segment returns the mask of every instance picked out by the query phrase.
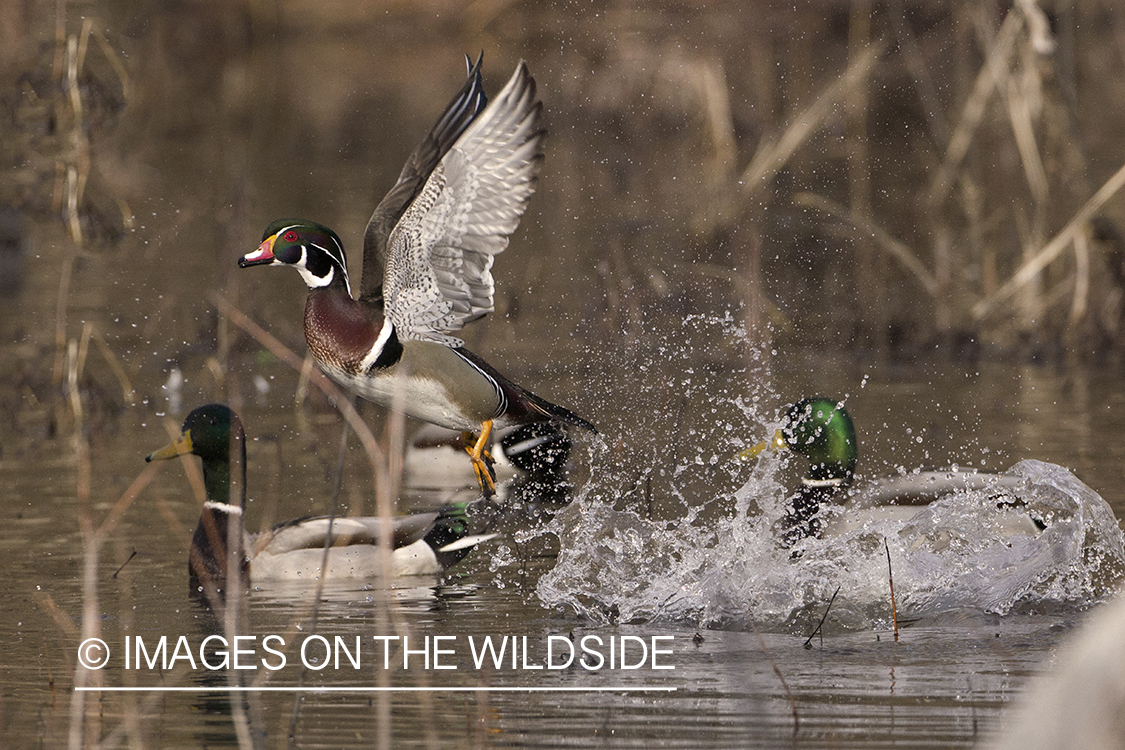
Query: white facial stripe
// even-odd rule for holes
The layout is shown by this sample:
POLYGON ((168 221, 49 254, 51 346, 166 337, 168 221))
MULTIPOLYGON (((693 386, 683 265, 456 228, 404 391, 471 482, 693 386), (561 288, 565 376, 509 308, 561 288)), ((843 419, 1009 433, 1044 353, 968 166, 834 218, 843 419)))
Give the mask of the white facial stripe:
MULTIPOLYGON (((314 243, 313 246, 319 248, 335 260, 342 273, 344 282, 350 296, 351 293, 350 288, 350 280, 347 273, 346 266, 342 249, 337 245, 335 250, 325 248, 314 243)), ((331 281, 332 276, 330 275, 327 280, 331 281)))
POLYGON ((301 247, 301 256, 298 262, 292 265, 297 269, 304 280, 308 288, 313 289, 328 286, 332 281, 334 277, 334 269, 330 268, 329 273, 324 277, 315 276, 307 267, 307 249, 303 244, 301 247))
POLYGON ((380 333, 371 349, 361 362, 361 371, 365 372, 372 367, 380 355, 390 337, 393 330, 393 326, 390 320, 385 318, 380 333))

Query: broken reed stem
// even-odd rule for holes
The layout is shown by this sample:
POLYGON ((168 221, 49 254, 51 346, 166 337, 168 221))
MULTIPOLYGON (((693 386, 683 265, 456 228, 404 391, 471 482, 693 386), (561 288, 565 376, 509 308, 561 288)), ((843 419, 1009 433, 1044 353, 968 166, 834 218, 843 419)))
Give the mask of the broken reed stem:
POLYGON ((823 647, 823 641, 822 628, 831 609, 833 603, 839 592, 841 587, 838 585, 831 598, 817 626, 805 641, 803 645, 805 649, 811 648, 811 641, 818 633, 821 634, 821 644, 823 647))
POLYGON ((894 640, 896 643, 899 639, 897 620, 897 610, 894 591, 893 578, 893 573, 888 541, 884 536, 884 543, 888 566, 888 572, 890 593, 892 609, 892 615, 894 640))
POLYGON ((796 738, 799 731, 799 715, 792 692, 780 669, 773 659, 766 645, 762 636, 752 622, 751 627, 757 639, 763 654, 767 659, 784 690, 789 703, 793 719, 793 737, 796 738))

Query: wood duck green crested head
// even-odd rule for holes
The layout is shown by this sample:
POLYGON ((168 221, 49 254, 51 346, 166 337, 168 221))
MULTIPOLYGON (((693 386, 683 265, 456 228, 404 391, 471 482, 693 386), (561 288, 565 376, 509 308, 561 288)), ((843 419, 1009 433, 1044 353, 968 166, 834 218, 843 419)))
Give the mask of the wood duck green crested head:
POLYGON ((479 60, 469 65, 467 80, 405 164, 397 182, 376 207, 364 232, 363 267, 358 298, 352 296, 343 246, 336 234, 322 225, 302 220, 278 220, 269 225, 258 248, 239 259, 239 266, 288 265, 298 269, 308 288, 304 325, 307 345, 321 369, 344 388, 366 399, 442 427, 479 435, 465 446, 483 493, 492 494, 496 487, 485 449, 493 428, 549 421, 597 432, 591 423, 513 383, 463 344, 459 331, 494 310, 493 261, 507 246, 535 190, 543 160, 542 103, 537 99, 535 82, 523 61, 493 101, 484 96, 479 60))
POLYGON ((267 226, 258 249, 239 259, 240 268, 262 265, 288 265, 296 268, 310 290, 341 285, 350 295, 351 291, 345 252, 341 240, 333 230, 316 222, 298 219, 278 219, 267 226))

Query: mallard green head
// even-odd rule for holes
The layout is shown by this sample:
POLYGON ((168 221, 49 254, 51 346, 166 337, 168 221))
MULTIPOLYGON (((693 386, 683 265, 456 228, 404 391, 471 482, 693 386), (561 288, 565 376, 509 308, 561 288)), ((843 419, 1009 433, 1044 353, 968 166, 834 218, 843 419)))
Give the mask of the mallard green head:
POLYGON ((852 419, 841 403, 824 397, 805 398, 787 408, 779 433, 785 446, 808 459, 811 465, 805 480, 818 481, 834 481, 848 483, 853 478, 857 457, 857 439, 852 419))
POLYGON ((264 232, 261 243, 255 251, 242 256, 239 260, 240 268, 261 265, 288 265, 297 268, 310 289, 330 286, 334 282, 341 283, 350 290, 346 258, 342 242, 333 230, 315 222, 297 219, 280 219, 271 223, 264 232))
POLYGON ((167 446, 147 456, 146 461, 169 459, 181 455, 191 454, 199 456, 206 464, 211 462, 225 464, 230 462, 232 441, 243 441, 243 430, 237 415, 226 406, 219 404, 208 404, 192 411, 185 420, 180 437, 167 446))

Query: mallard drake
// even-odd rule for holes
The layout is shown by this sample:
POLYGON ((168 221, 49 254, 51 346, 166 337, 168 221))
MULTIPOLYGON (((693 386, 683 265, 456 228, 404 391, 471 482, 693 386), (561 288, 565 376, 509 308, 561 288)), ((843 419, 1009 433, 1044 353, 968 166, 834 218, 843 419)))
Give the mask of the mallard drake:
MULTIPOLYGON (((809 469, 778 523, 781 544, 787 548, 808 537, 837 536, 877 520, 907 520, 937 498, 954 492, 986 489, 1009 490, 1020 485, 1017 477, 970 471, 927 471, 900 477, 879 478, 852 489, 858 454, 858 444, 853 420, 841 402, 823 397, 802 399, 786 409, 781 426, 770 443, 761 443, 738 454, 744 458, 752 458, 768 447, 791 450, 809 460, 809 469), (820 512, 823 505, 846 503, 844 510, 828 524, 820 512)), ((1033 537, 1045 528, 1043 520, 1028 513, 1017 498, 1002 494, 997 500, 997 508, 1007 511, 1001 535, 1025 534, 1033 537)))
POLYGON ((470 67, 467 81, 405 165, 396 184, 376 208, 365 230, 362 279, 359 299, 352 296, 343 244, 335 232, 319 223, 285 218, 269 224, 257 249, 239 259, 240 267, 264 265, 296 267, 309 289, 303 322, 308 347, 324 372, 353 393, 385 406, 396 406, 413 418, 476 436, 465 445, 482 490, 490 495, 496 487, 485 454, 491 430, 512 424, 558 422, 597 432, 588 421, 512 383, 477 355, 465 349, 455 332, 493 310, 494 284, 490 269, 496 255, 505 249, 533 193, 542 160, 541 102, 536 99, 535 83, 523 61, 494 101, 486 103, 478 62, 470 67))
MULTIPOLYGON (((382 521, 377 517, 340 518, 314 517, 289 520, 255 536, 244 530, 246 458, 245 435, 239 416, 222 404, 209 404, 193 410, 185 419, 180 437, 169 445, 146 456, 146 462, 190 454, 201 457, 207 498, 191 543, 188 567, 194 589, 210 585, 222 592, 229 576, 229 561, 237 560, 242 574, 252 582, 271 580, 315 580, 322 574, 323 550, 331 528, 332 547, 327 560, 327 579, 376 579, 382 571, 378 547, 382 521), (238 503, 231 503, 232 480, 237 487, 238 503), (227 555, 228 542, 242 547, 227 555)), ((437 574, 464 557, 473 546, 495 535, 469 536, 464 503, 434 512, 393 517, 392 523, 393 569, 397 575, 437 574)))

